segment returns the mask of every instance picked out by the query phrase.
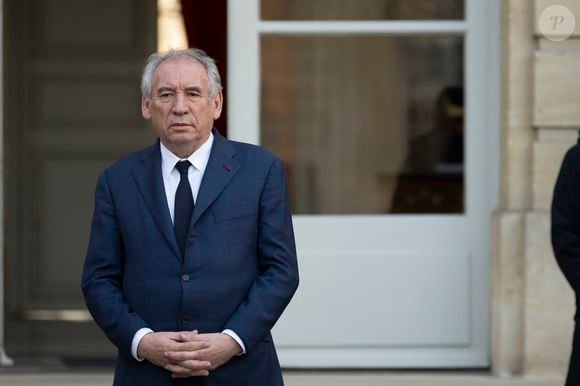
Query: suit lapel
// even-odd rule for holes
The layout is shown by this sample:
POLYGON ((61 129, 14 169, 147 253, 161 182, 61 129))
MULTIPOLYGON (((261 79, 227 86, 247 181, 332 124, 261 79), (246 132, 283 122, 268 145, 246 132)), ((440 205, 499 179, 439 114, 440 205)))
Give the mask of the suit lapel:
POLYGON ((150 148, 150 152, 144 154, 138 167, 133 170, 133 174, 141 193, 159 228, 163 236, 169 244, 177 257, 181 259, 181 255, 176 241, 174 229, 172 224, 168 207, 164 185, 162 177, 159 139, 156 144, 150 148))
POLYGON ((227 185, 239 169, 240 165, 235 161, 234 156, 236 153, 235 149, 229 144, 227 140, 223 137, 214 128, 214 141, 208 163, 200 187, 195 205, 190 228, 191 229, 206 210, 215 200, 227 185))

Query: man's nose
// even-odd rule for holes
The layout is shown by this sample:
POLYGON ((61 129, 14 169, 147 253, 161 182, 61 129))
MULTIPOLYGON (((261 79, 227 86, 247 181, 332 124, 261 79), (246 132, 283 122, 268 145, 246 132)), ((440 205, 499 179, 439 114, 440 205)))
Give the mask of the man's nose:
POLYGON ((176 92, 178 93, 175 93, 174 102, 172 108, 173 113, 175 114, 182 115, 187 113, 186 100, 184 94, 180 92, 176 92))

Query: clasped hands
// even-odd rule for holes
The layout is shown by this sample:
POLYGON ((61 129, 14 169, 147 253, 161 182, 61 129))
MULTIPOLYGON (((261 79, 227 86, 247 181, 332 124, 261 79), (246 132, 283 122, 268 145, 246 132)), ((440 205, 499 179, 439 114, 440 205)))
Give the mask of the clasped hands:
POLYGON ((138 350, 138 356, 171 372, 173 378, 185 378, 195 376, 209 376, 209 371, 214 370, 227 362, 234 356, 242 352, 241 348, 233 338, 223 333, 215 333, 201 334, 195 330, 183 332, 160 332, 150 333, 144 336, 139 343, 138 350))

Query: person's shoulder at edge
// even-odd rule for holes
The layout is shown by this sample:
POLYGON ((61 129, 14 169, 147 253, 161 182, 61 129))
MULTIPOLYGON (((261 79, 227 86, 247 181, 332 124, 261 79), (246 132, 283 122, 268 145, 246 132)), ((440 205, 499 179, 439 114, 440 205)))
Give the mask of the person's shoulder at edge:
POLYGON ((567 150, 565 157, 565 159, 569 159, 575 161, 579 161, 580 159, 580 144, 577 143, 567 150))
POLYGON ((565 168, 568 168, 568 170, 574 170, 578 173, 580 173, 580 144, 576 144, 568 149, 565 154, 561 165, 565 168))

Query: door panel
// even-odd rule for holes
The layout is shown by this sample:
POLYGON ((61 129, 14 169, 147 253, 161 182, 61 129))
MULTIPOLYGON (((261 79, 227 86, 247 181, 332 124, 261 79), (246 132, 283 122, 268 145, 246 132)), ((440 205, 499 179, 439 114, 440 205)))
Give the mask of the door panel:
POLYGON ((114 355, 114 349, 94 324, 86 311, 80 288, 80 277, 87 246, 96 180, 101 170, 127 153, 151 144, 155 136, 140 115, 139 77, 144 58, 156 49, 156 1, 108 0, 98 2, 86 0, 6 0, 7 55, 6 108, 7 205, 6 220, 7 352, 16 357, 38 355, 87 358, 114 355))
POLYGON ((288 314, 276 328, 280 337, 277 342, 284 347, 374 347, 412 347, 420 345, 465 346, 469 345, 469 290, 469 272, 470 260, 468 254, 436 253, 429 251, 379 254, 373 251, 301 253, 302 287, 288 314), (334 323, 326 323, 330 315, 334 323), (324 271, 324 276, 315 274, 324 271), (291 311, 300 309, 300 313, 291 311), (416 270, 419 265, 423 270, 416 270), (361 280, 365 285, 358 285, 361 280), (388 272, 384 271, 388 264, 388 272))

